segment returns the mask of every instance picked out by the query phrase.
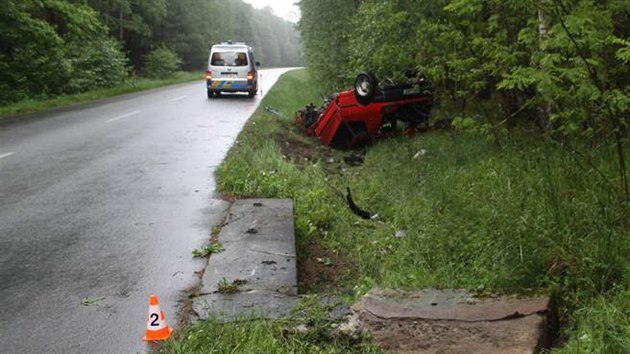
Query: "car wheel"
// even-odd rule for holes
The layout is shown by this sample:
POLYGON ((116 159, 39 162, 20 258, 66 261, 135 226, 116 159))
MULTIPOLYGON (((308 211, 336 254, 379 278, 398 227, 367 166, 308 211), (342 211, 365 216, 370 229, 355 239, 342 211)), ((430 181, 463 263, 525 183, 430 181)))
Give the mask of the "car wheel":
POLYGON ((248 93, 248 97, 250 98, 254 98, 256 94, 256 91, 249 91, 248 93))
POLYGON ((210 99, 214 97, 214 92, 209 90, 207 92, 207 97, 210 99))
POLYGON ((372 99, 374 95, 376 88, 377 81, 374 75, 368 72, 363 72, 358 74, 354 81, 354 89, 355 97, 361 105, 366 105, 372 102, 372 99))

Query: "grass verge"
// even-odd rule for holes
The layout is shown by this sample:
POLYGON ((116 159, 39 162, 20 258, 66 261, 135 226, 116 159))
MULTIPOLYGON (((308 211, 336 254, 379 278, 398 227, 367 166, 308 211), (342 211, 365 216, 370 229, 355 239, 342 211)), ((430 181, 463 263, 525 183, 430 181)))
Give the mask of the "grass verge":
POLYGON ((382 353, 377 348, 370 346, 365 338, 351 338, 336 333, 336 323, 328 319, 328 308, 318 303, 316 296, 305 296, 296 306, 290 318, 278 320, 271 320, 249 319, 245 313, 242 318, 229 323, 224 323, 215 319, 204 321, 197 324, 177 335, 175 339, 169 339, 161 349, 162 352, 191 354, 196 353, 202 354, 217 353, 248 353, 257 354, 280 353, 341 353, 373 354, 382 353))
POLYGON ((171 78, 160 80, 136 77, 130 78, 120 85, 115 87, 104 89, 100 89, 79 94, 59 96, 52 98, 31 99, 20 101, 15 103, 0 107, 0 118, 21 114, 33 113, 45 111, 50 109, 73 105, 90 101, 100 99, 151 89, 174 84, 197 80, 201 80, 202 76, 200 73, 183 72, 179 72, 171 78))
MULTIPOLYGON (((285 75, 246 126, 218 171, 219 187, 223 192, 239 197, 267 197, 290 198, 294 201, 299 260, 303 265, 309 261, 311 245, 315 244, 342 258, 349 264, 326 289, 349 295, 350 302, 373 287, 423 288, 463 287, 483 292, 540 292, 557 294, 564 330, 560 352, 630 352, 628 309, 630 238, 630 208, 619 196, 614 150, 608 147, 584 149, 579 153, 524 134, 487 134, 480 130, 437 132, 379 141, 362 151, 335 151, 318 145, 316 140, 302 136, 293 125, 292 118, 294 111, 311 101, 318 102, 323 93, 312 87, 306 71, 295 71, 285 75), (348 185, 358 206, 379 215, 371 220, 364 220, 351 213, 342 195, 348 185), (280 114, 265 112, 263 106, 273 106, 280 114)), ((264 340, 288 345, 276 331, 274 322, 244 322, 226 327, 230 333, 265 328, 264 340)), ((275 347, 280 352, 311 352, 310 347, 275 347)), ((315 279, 308 280, 310 285, 300 287, 315 292, 326 287, 315 279)), ((180 348, 197 341, 195 337, 177 343, 180 348)), ((215 326, 212 321, 201 326, 215 326)), ((332 258, 319 263, 329 264, 332 258)))

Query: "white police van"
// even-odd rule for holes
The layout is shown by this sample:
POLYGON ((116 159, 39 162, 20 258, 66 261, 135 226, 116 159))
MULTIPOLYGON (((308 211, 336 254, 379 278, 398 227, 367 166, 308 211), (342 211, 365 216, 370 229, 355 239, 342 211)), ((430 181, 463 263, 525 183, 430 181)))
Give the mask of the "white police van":
POLYGON ((249 46, 242 42, 227 41, 212 46, 208 63, 208 68, 206 73, 207 89, 208 99, 219 95, 223 92, 247 92, 250 98, 254 97, 257 93, 258 89, 258 73, 256 68, 260 64, 254 60, 253 49, 249 46))

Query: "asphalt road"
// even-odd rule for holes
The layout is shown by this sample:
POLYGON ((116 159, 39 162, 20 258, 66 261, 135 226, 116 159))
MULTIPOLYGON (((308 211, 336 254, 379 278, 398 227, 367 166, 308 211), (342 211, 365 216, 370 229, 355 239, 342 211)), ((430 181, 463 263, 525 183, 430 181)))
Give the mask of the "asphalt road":
MULTIPOLYGON (((147 351, 150 347, 141 340, 146 326, 149 294, 157 294, 170 326, 176 323, 185 290, 194 285, 197 279, 195 272, 203 269, 206 260, 192 259, 191 251, 207 243, 212 225, 221 221, 226 204, 216 197, 213 174, 244 124, 259 104, 261 95, 252 100, 245 95, 232 95, 210 100, 206 98, 205 83, 200 81, 122 97, 91 105, 50 114, 0 120, 0 353, 130 353, 147 351)), ((285 69, 261 70, 263 93, 267 92, 285 69)))

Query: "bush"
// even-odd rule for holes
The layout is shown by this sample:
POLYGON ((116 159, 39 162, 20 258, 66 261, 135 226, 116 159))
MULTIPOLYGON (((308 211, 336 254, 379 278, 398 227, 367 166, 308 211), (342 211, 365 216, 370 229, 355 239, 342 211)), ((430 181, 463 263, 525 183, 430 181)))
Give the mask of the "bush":
POLYGON ((84 92, 92 89, 112 87, 121 83, 128 75, 127 59, 124 53, 122 52, 120 43, 112 39, 107 38, 86 43, 74 43, 69 46, 68 52, 72 67, 72 71, 67 89, 68 93, 73 93, 84 92))
POLYGON ((0 102, 5 103, 13 102, 27 98, 53 96, 63 93, 71 67, 65 55, 63 48, 54 46, 47 47, 38 43, 28 43, 18 48, 14 48, 8 55, 0 56, 0 87, 0 102))
POLYGON ((0 103, 4 104, 31 98, 42 98, 86 91, 95 87, 113 86, 121 81, 126 75, 126 60, 115 41, 107 39, 107 29, 99 20, 99 14, 87 5, 82 5, 66 1, 7 0, 3 2, 3 10, 0 14, 0 43, 3 49, 0 55, 0 103))
POLYGON ((175 52, 165 47, 161 47, 156 49, 147 55, 145 60, 144 75, 150 78, 165 78, 172 77, 174 73, 178 71, 181 64, 181 60, 175 52))

